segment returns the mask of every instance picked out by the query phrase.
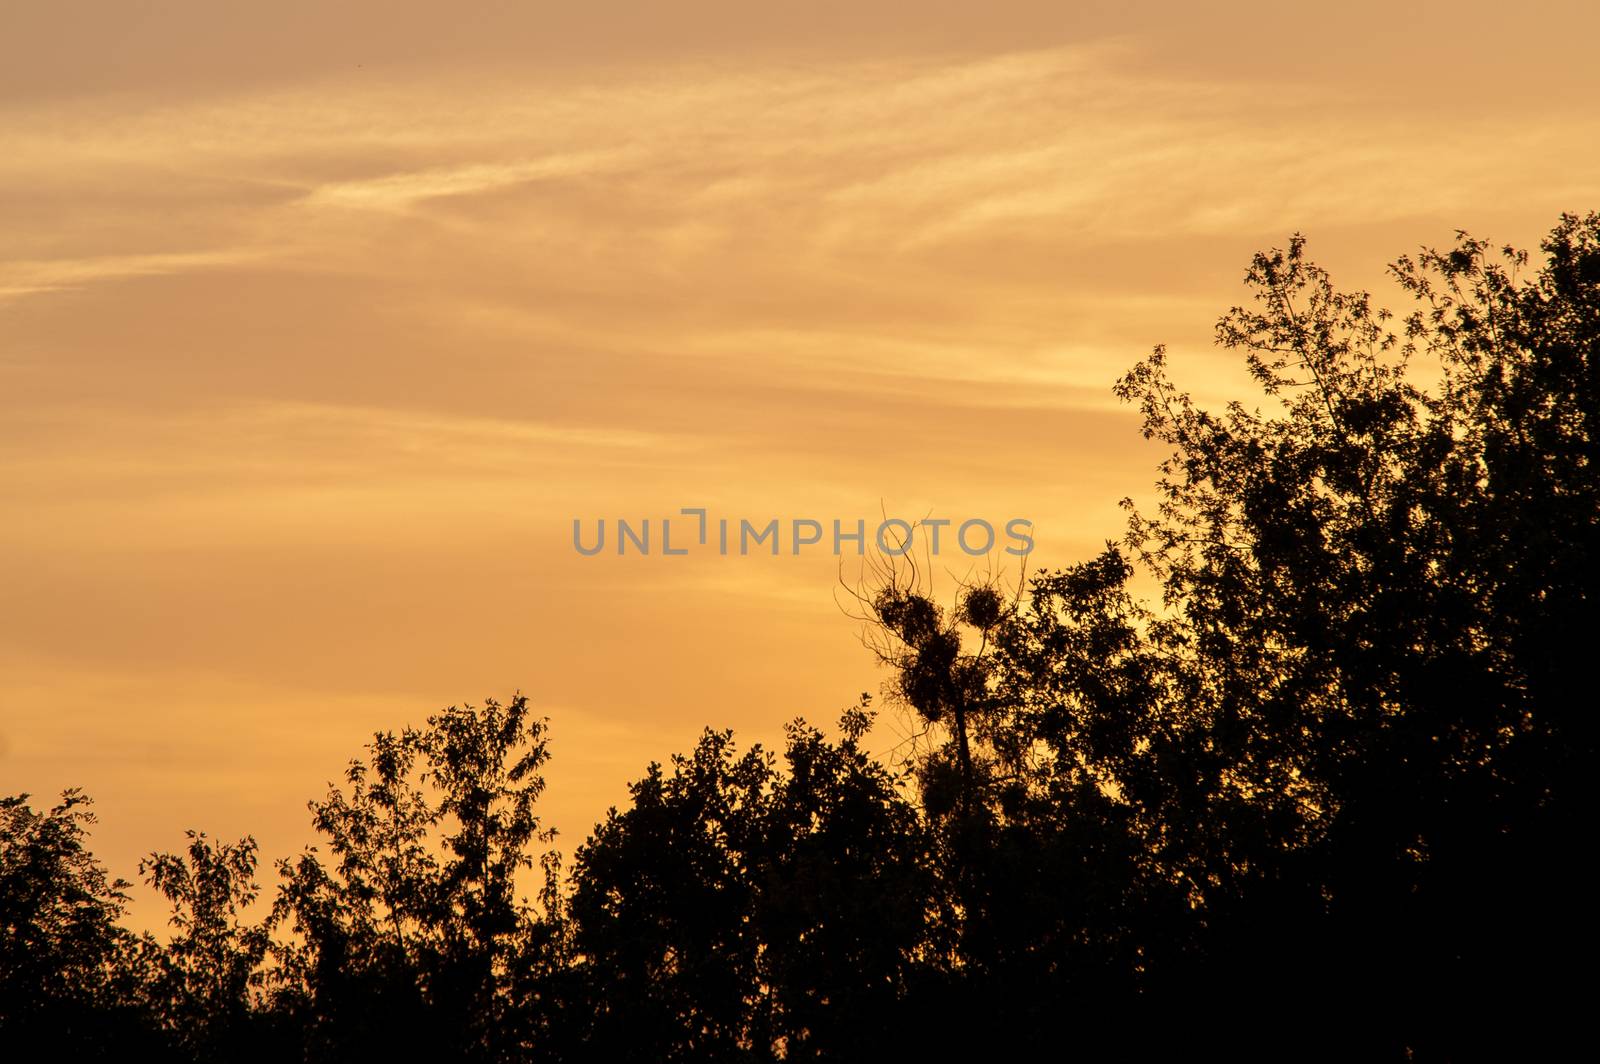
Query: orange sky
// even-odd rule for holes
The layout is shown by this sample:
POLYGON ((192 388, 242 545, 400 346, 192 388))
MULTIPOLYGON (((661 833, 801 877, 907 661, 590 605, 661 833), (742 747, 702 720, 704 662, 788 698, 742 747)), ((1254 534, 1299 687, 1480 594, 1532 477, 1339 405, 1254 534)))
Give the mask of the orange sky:
POLYGON ((309 841, 305 808, 372 731, 520 687, 554 720, 548 811, 570 849, 651 758, 687 748, 703 723, 771 741, 796 713, 823 721, 883 680, 836 600, 833 557, 579 558, 569 545, 572 518, 658 517, 696 504, 728 517, 1028 517, 1036 523, 1035 567, 1079 560, 1124 527, 1117 499, 1146 493, 1156 457, 1108 386, 1155 342, 1170 343, 1178 379, 1212 400, 1232 394, 1240 375, 1208 345, 1251 252, 1305 230, 1315 256, 1348 283, 1381 284, 1381 263, 1456 229, 1532 245, 1560 211, 1600 207, 1600 74, 1586 51, 1600 30, 1595 4, 1277 4, 611 2, 571 4, 18 2, 0 9, 0 697, 0 793, 84 786, 100 803, 95 850, 130 878, 139 853, 180 846, 183 827, 258 837, 268 858, 309 841))

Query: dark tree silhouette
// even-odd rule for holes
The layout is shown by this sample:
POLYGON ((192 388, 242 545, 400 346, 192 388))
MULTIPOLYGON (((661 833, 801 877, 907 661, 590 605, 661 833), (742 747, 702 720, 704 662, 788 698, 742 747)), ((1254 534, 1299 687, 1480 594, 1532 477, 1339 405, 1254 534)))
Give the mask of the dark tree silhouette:
POLYGON ((318 1059, 350 1059, 371 1055, 436 1053, 454 1059, 500 1059, 522 1051, 546 1019, 518 1003, 558 945, 531 906, 516 896, 518 873, 535 863, 528 844, 552 842, 555 833, 542 831, 532 806, 545 785, 539 771, 548 758, 544 722, 530 717, 524 695, 503 705, 490 699, 481 709, 452 707, 429 718, 425 729, 378 734, 368 748, 370 761, 353 760, 346 774, 349 793, 334 787, 323 801, 311 803, 316 829, 327 838, 331 867, 315 849, 279 866, 284 882, 272 917, 275 925, 293 933, 278 949, 281 1006, 307 1034, 310 1053, 318 1059))
POLYGON ((133 936, 116 924, 126 909, 128 882, 111 878, 87 848, 88 829, 94 822, 89 799, 76 790, 67 790, 60 803, 41 813, 29 807, 26 794, 0 798, 0 1032, 13 1047, 55 1046, 84 1060, 110 1057, 137 1039, 142 1015, 124 960, 137 947, 133 936))
POLYGON ((911 995, 933 945, 927 907, 935 892, 928 837, 889 773, 862 753, 859 743, 871 720, 864 702, 842 719, 843 740, 835 745, 801 721, 790 726, 782 768, 759 747, 739 755, 728 732, 707 731, 691 757, 675 756, 670 775, 658 765, 632 787, 632 808, 611 813, 577 855, 571 917, 586 1000, 575 1059, 670 1060, 843 1059, 893 1048, 906 1024, 911 995))
POLYGON ((185 854, 155 853, 140 863, 140 873, 171 903, 174 934, 164 949, 150 950, 141 967, 147 1006, 165 1033, 171 1053, 196 1060, 251 1060, 269 1057, 271 1016, 257 1007, 264 976, 260 969, 270 944, 266 927, 241 919, 261 891, 255 880, 258 846, 249 836, 234 844, 213 842, 205 834, 190 831, 185 854))
MULTIPOLYGON (((1036 578, 1022 608, 974 620, 890 580, 873 600, 877 622, 899 641, 897 689, 922 719, 950 737, 918 760, 922 799, 944 845, 944 883, 961 912, 964 968, 1026 1032, 1111 988, 1119 1001, 1223 1027, 1227 1052, 1280 1051, 1283 1025, 1323 1026, 1319 1052, 1465 1056, 1497 1037, 1526 1048, 1555 1018, 1575 1016, 1574 990, 1557 963, 1564 939, 1592 940, 1592 919, 1576 894, 1594 734, 1582 652, 1593 624, 1597 506, 1595 442, 1600 216, 1566 216, 1545 243, 1545 268, 1523 281, 1528 256, 1462 236, 1454 249, 1398 261, 1393 274, 1416 308, 1397 322, 1362 293, 1339 293, 1295 238, 1287 249, 1257 256, 1247 275, 1256 304, 1231 310, 1218 325, 1218 343, 1241 351, 1274 409, 1201 410, 1169 380, 1161 348, 1122 379, 1117 392, 1143 409, 1146 435, 1169 444, 1153 515, 1133 510, 1124 548, 1160 582, 1162 602, 1143 607, 1127 591, 1134 570, 1117 546, 1093 562, 1036 578)), ((1206 1036, 1191 1022, 1177 1036, 1188 1045, 1206 1036)))

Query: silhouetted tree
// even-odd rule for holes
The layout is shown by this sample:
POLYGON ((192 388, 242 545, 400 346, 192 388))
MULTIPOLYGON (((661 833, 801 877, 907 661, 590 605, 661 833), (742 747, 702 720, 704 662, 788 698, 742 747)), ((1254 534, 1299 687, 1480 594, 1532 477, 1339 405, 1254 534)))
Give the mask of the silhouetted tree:
MULTIPOLYGON (((1053 1020, 1125 1038, 1124 1018, 1180 1010, 1214 1026, 1233 1054, 1282 1051, 1277 1022, 1326 1025, 1318 1053, 1459 1055, 1491 1035, 1528 1044, 1534 1029, 1493 1020, 1504 1011, 1548 1016, 1573 1000, 1554 960, 1563 934, 1593 938, 1573 844, 1587 822, 1585 769, 1595 750, 1582 651, 1593 625, 1599 497, 1595 467, 1600 216, 1565 217, 1545 244, 1546 267, 1524 282, 1525 255, 1472 240, 1395 264, 1394 276, 1418 306, 1397 324, 1364 293, 1342 293, 1305 257, 1303 240, 1255 258, 1247 275, 1256 305, 1232 309, 1217 326, 1220 344, 1240 351, 1275 409, 1201 410, 1169 381, 1162 349, 1125 376, 1117 391, 1143 408, 1146 434, 1170 445, 1153 517, 1133 511, 1125 547, 1160 583, 1162 603, 1145 607, 1128 590, 1134 569, 1115 546, 1095 561, 1038 577, 1015 610, 978 587, 947 612, 893 572, 869 602, 897 673, 892 689, 942 741, 915 759, 922 802, 938 840, 942 888, 957 913, 962 999, 987 1004, 1013 1042, 1036 1042, 1053 1020)), ((1186 1042, 1207 1036, 1180 1024, 1186 1042)))
POLYGON ((574 1059, 697 1060, 843 1059, 903 1045, 913 992, 932 945, 928 907, 936 897, 927 836, 888 772, 858 747, 870 719, 864 703, 842 718, 843 739, 835 745, 801 721, 790 726, 782 770, 759 746, 739 755, 728 732, 707 731, 691 757, 675 756, 670 776, 658 765, 632 787, 632 806, 612 813, 577 854, 571 916, 588 1000, 579 1014, 588 1026, 571 1052, 574 1059))
POLYGON ((1555 974, 1561 936, 1593 930, 1575 894, 1594 730, 1581 650, 1592 623, 1599 496, 1595 464, 1600 216, 1566 217, 1545 244, 1548 265, 1529 282, 1516 279, 1527 257, 1507 249, 1497 263, 1479 240, 1396 264, 1395 276, 1419 304, 1396 336, 1365 293, 1338 293, 1295 238, 1287 250, 1257 256, 1247 276, 1258 298, 1218 323, 1219 342, 1240 351, 1278 410, 1201 411, 1168 381, 1162 350, 1126 376, 1118 391, 1143 407, 1147 434, 1171 445, 1154 517, 1133 512, 1127 544, 1161 582, 1164 608, 1147 614, 1125 592, 1131 570, 1114 549, 1096 563, 1044 578, 998 641, 995 688, 1023 743, 1047 754, 1033 773, 1035 794, 1066 775, 1092 785, 1058 816, 1131 827, 1146 885, 1181 889, 1193 918, 1188 928, 1161 920, 1134 930, 1144 958, 1191 943, 1187 961, 1156 967, 1168 1000, 1199 1001, 1237 1032, 1261 1031, 1260 1012, 1326 1025, 1329 1052, 1460 1054, 1492 1034, 1527 1044, 1537 1027, 1494 1018, 1546 1014, 1570 997, 1555 974))
POLYGON ((138 948, 134 936, 117 925, 126 908, 128 882, 111 878, 87 848, 88 829, 94 822, 89 799, 74 789, 63 792, 61 802, 42 813, 30 808, 25 794, 0 798, 0 1037, 17 1052, 42 1052, 46 1047, 77 1059, 102 1059, 144 1043, 132 964, 138 948))
POLYGON ((203 833, 189 831, 185 854, 154 853, 140 863, 140 873, 172 906, 173 937, 163 948, 148 951, 143 994, 175 1052, 199 1061, 268 1059, 276 1048, 268 1034, 269 1020, 255 1005, 265 978, 262 965, 268 949, 268 931, 263 924, 249 922, 243 912, 258 898, 256 842, 248 836, 236 843, 213 842, 203 833))
POLYGON ((378 734, 368 747, 369 761, 353 760, 346 775, 349 792, 334 787, 323 801, 311 803, 316 828, 326 837, 331 866, 314 849, 279 865, 283 880, 274 921, 293 935, 278 947, 282 1005, 307 1032, 309 1054, 317 1060, 431 1052, 455 1059, 511 1059, 518 1055, 544 1020, 514 1007, 513 990, 527 991, 531 945, 555 948, 531 906, 516 896, 518 873, 534 863, 528 844, 553 840, 553 832, 542 831, 532 806, 545 786, 539 771, 548 758, 544 722, 530 717, 525 697, 447 710, 430 717, 424 729, 378 734))

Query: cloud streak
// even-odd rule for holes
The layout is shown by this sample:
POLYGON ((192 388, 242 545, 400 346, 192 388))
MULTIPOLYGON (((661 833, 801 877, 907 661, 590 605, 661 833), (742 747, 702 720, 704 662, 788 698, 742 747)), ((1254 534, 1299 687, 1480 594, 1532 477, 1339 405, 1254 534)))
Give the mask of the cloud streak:
POLYGON ((232 248, 206 251, 105 256, 81 259, 45 260, 16 260, 0 263, 0 299, 80 289, 101 281, 189 273, 257 263, 270 259, 275 251, 267 248, 232 248))
POLYGON ((327 206, 382 210, 403 210, 423 201, 443 197, 482 194, 541 180, 581 178, 616 170, 627 160, 627 153, 619 151, 597 151, 553 155, 528 161, 470 164, 391 174, 368 179, 328 183, 317 187, 302 201, 310 207, 327 206))

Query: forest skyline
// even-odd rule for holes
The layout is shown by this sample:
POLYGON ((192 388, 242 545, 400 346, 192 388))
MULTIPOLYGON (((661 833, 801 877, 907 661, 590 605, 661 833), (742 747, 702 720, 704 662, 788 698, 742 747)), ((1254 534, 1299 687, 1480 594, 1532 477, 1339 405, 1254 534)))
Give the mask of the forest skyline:
POLYGON ((827 732, 794 719, 778 752, 708 725, 690 750, 652 761, 567 859, 544 815, 551 730, 523 695, 437 710, 421 725, 379 730, 309 810, 319 843, 264 866, 257 841, 187 831, 184 850, 148 853, 138 872, 172 906, 168 937, 127 928, 128 887, 93 854, 91 800, 71 788, 53 805, 0 796, 0 1028, 10 1045, 97 1059, 357 1061, 417 1055, 440 1060, 814 1061, 1071 1051, 1155 1060, 1179 1053, 1245 1058, 1459 1060, 1568 1053, 1588 1032, 1586 989, 1565 962, 1594 940, 1581 838, 1592 820, 1596 724, 1585 663, 1599 587, 1600 212, 1562 215, 1534 255, 1460 234, 1454 246, 1398 257, 1390 267, 1409 304, 1393 310, 1336 284, 1299 237, 1251 258, 1250 298, 1217 320, 1216 343, 1243 361, 1263 401, 1211 410, 1175 384, 1160 345, 1118 379, 1116 396, 1139 410, 1143 436, 1167 448, 1149 508, 1128 500, 1126 533, 1095 557, 1009 587, 1003 573, 971 572, 945 602, 913 553, 877 555, 851 595, 886 682, 884 702, 916 731, 900 757, 876 758, 862 746, 880 712, 866 693, 827 732))

